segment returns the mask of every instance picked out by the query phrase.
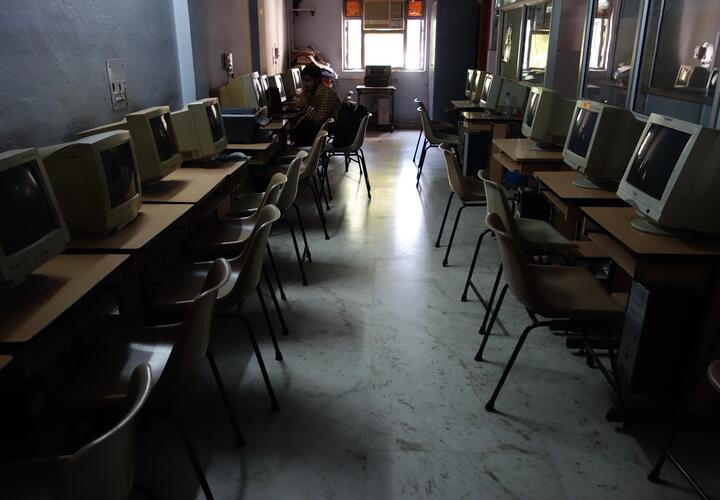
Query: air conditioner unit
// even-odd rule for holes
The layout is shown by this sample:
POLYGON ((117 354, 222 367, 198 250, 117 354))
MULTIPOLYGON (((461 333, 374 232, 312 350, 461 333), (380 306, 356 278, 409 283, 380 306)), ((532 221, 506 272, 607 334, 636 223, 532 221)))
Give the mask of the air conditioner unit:
POLYGON ((364 0, 363 19, 363 30, 404 30, 405 26, 405 0, 364 0))

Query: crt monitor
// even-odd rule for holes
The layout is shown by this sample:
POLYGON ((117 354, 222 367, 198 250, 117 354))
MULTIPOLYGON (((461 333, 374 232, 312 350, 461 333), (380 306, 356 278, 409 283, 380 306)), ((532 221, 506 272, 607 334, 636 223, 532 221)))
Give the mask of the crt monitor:
POLYGON ((40 149, 40 155, 44 161, 47 172, 70 232, 84 234, 88 233, 105 234, 126 225, 135 219, 142 203, 141 196, 140 179, 130 133, 126 131, 110 131, 82 138, 70 143, 56 145, 40 149))
POLYGON ((479 101, 480 106, 488 110, 498 110, 509 107, 519 110, 523 108, 528 92, 528 87, 513 80, 494 75, 488 73, 485 77, 479 101))
POLYGON ((128 130, 132 138, 141 179, 143 184, 151 184, 159 181, 179 167, 183 160, 178 148, 170 117, 170 108, 166 106, 159 106, 134 112, 127 115, 124 121, 113 123, 81 132, 79 136, 84 137, 112 130, 128 130))
POLYGON ((189 161, 207 160, 212 158, 226 149, 228 144, 220 106, 217 98, 207 98, 187 104, 185 109, 171 113, 171 121, 177 139, 178 147, 182 154, 184 160, 189 161))
POLYGON ((282 77, 286 95, 290 98, 292 98, 302 93, 302 85, 301 70, 298 68, 292 68, 287 70, 282 73, 282 77))
POLYGON ((269 78, 269 87, 278 89, 279 96, 282 103, 286 103, 287 97, 284 87, 281 74, 276 74, 269 78))
POLYGON ((472 69, 468 69, 467 72, 466 82, 465 89, 465 96, 470 99, 475 85, 476 75, 476 70, 472 69))
POLYGON ((471 87, 471 92, 469 98, 471 100, 477 102, 479 101, 485 78, 487 73, 485 71, 477 70, 475 74, 474 80, 471 87))
POLYGON ((265 94, 266 94, 269 87, 269 79, 267 75, 263 74, 264 75, 260 75, 259 80, 260 81, 261 91, 265 94))
POLYGON ((563 152, 564 162, 585 176, 573 182, 575 186, 598 190, 602 184, 617 184, 622 176, 645 124, 637 119, 630 110, 587 100, 577 101, 568 132, 563 152))
POLYGON ((575 101, 566 98, 554 91, 543 87, 531 87, 521 129, 524 136, 536 141, 538 148, 562 148, 565 143, 568 130, 575 108, 575 101))
POLYGON ((632 225, 635 229, 656 234, 672 234, 678 231, 694 231, 711 234, 720 234, 720 197, 717 193, 720 188, 720 131, 695 124, 656 114, 651 114, 631 157, 617 192, 618 196, 635 208, 642 217, 633 221, 632 225))
POLYGON ((35 148, 0 152, 0 303, 7 303, 33 295, 43 289, 49 283, 46 277, 32 274, 37 268, 63 251, 70 238, 63 216, 42 162, 35 148))

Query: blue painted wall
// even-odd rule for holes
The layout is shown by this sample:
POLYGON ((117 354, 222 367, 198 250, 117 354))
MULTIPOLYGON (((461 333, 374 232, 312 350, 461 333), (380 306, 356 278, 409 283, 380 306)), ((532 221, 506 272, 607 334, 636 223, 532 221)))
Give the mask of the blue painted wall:
POLYGON ((0 150, 21 147, 41 146, 71 139, 80 130, 122 118, 123 112, 113 112, 110 103, 105 60, 109 58, 124 58, 126 67, 131 110, 162 104, 179 105, 181 100, 172 0, 66 0, 61 2, 46 0, 3 0, 0 21, 0 123, 0 150))

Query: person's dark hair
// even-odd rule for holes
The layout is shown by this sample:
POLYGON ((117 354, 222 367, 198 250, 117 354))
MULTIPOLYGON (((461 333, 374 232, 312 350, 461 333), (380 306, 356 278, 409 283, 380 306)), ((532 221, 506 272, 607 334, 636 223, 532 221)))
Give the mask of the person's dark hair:
POLYGON ((301 74, 301 78, 309 77, 317 81, 322 80, 322 71, 318 66, 314 65, 307 65, 302 69, 301 74))

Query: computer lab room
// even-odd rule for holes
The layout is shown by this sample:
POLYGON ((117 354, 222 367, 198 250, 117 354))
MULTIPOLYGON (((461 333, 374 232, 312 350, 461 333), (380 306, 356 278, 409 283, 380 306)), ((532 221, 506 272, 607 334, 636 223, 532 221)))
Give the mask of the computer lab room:
POLYGON ((6 0, 0 6, 0 375, 0 500, 460 500, 671 500, 720 499, 720 321, 720 10, 715 0, 6 0))

